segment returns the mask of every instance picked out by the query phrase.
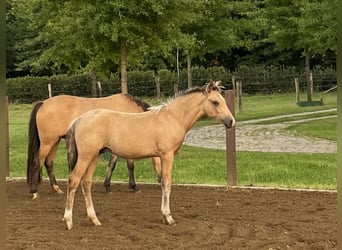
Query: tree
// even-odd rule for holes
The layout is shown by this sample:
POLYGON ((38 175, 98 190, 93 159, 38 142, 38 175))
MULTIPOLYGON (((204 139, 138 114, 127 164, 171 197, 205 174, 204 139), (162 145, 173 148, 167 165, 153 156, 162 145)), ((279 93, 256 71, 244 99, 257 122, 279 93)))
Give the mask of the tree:
POLYGON ((307 100, 312 102, 312 96, 310 90, 312 87, 309 80, 310 66, 310 59, 316 55, 323 56, 330 51, 336 52, 336 20, 337 0, 307 0, 303 1, 289 0, 265 0, 265 5, 261 12, 262 18, 267 24, 269 31, 267 40, 275 43, 279 50, 295 49, 301 51, 305 59, 305 66, 307 78, 308 93, 307 94, 307 100))
POLYGON ((38 51, 41 51, 41 49, 30 43, 29 50, 25 42, 25 41, 36 36, 38 33, 30 29, 30 22, 24 0, 7 0, 6 3, 6 59, 6 77, 12 77, 24 75, 30 72, 32 68, 25 66, 27 65, 20 66, 21 62, 30 58, 34 60, 38 51))
POLYGON ((203 0, 197 2, 197 5, 194 5, 194 10, 196 14, 195 18, 195 22, 183 25, 183 31, 190 36, 191 39, 188 39, 184 42, 182 47, 184 48, 187 55, 188 81, 188 87, 192 86, 191 67, 192 56, 202 57, 206 54, 216 54, 221 51, 228 51, 233 48, 244 47, 251 48, 251 34, 255 28, 255 24, 250 22, 248 13, 253 12, 256 8, 255 3, 250 1, 235 1, 221 0, 211 1, 203 0))
POLYGON ((69 1, 57 1, 29 0, 31 4, 31 22, 39 31, 39 35, 35 38, 41 43, 46 44, 46 48, 41 54, 37 62, 30 65, 38 67, 43 65, 52 64, 57 70, 64 66, 71 72, 79 71, 94 72, 113 72, 113 66, 120 64, 122 92, 127 94, 127 68, 128 62, 135 64, 142 60, 143 52, 149 50, 160 50, 166 53, 174 42, 182 36, 180 25, 189 20, 187 11, 191 5, 192 1, 175 1, 169 0, 161 1, 149 0, 141 1, 137 0, 127 1, 112 0, 108 1, 73 0, 69 1))

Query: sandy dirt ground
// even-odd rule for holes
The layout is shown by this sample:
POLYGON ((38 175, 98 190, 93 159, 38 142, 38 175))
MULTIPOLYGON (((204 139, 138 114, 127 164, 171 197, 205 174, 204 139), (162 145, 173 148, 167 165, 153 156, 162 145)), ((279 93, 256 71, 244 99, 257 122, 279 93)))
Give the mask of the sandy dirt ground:
MULTIPOLYGON (((172 186, 171 211, 177 224, 173 226, 163 225, 160 211, 161 191, 159 185, 147 185, 139 184, 140 192, 134 193, 128 190, 128 185, 115 183, 112 186, 113 193, 106 194, 101 183, 95 183, 92 190, 95 209, 103 226, 94 227, 86 218, 85 203, 80 188, 77 193, 74 208, 74 229, 70 231, 66 230, 66 224, 62 219, 67 195, 52 194, 47 180, 40 187, 40 199, 32 201, 24 180, 8 180, 7 184, 8 206, 7 217, 7 238, 6 249, 70 249, 74 250, 85 249, 246 249, 337 249, 337 217, 336 213, 337 193, 272 190, 242 189, 227 189, 223 187, 172 186)), ((66 191, 66 182, 60 185, 66 191)))

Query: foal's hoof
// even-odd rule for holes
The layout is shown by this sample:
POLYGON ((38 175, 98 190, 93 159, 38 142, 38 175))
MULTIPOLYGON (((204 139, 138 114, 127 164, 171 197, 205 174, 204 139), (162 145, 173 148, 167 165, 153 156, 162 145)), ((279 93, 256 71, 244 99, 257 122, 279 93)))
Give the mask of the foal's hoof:
POLYGON ((163 215, 164 223, 171 226, 172 225, 176 225, 176 224, 171 215, 163 215))
POLYGON ((89 220, 96 226, 100 226, 103 224, 96 218, 98 217, 92 217, 94 218, 88 217, 89 220))
POLYGON ((73 228, 73 224, 72 220, 68 219, 64 217, 63 220, 64 221, 66 221, 67 226, 67 230, 71 230, 73 228))
POLYGON ((64 194, 64 192, 58 187, 60 186, 55 185, 54 184, 53 189, 57 194, 64 194))
POLYGON ((35 200, 39 198, 39 194, 36 192, 37 193, 33 193, 32 201, 33 200, 35 200))

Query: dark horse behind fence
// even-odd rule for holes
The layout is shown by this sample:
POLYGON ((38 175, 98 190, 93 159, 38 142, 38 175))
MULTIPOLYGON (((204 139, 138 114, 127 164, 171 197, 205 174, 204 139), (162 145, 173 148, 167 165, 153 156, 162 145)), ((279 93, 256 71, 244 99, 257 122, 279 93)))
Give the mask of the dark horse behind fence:
MULTIPOLYGON (((53 171, 53 162, 55 157, 59 142, 65 135, 68 127, 73 120, 80 115, 90 110, 98 108, 102 108, 124 112, 129 112, 134 113, 145 112, 150 106, 150 105, 129 95, 123 94, 116 94, 107 97, 99 98, 85 98, 67 95, 56 96, 36 103, 32 110, 29 125, 29 133, 27 167, 27 183, 30 187, 30 193, 33 193, 33 198, 38 198, 38 185, 41 180, 41 168, 44 162, 47 171, 52 189, 59 193, 64 193, 57 184, 56 178, 53 171)), ((113 154, 110 160, 107 175, 105 181, 105 186, 108 192, 110 189, 110 180, 117 160, 117 156, 113 154)), ((135 190, 136 186, 134 175, 134 165, 133 160, 127 158, 127 165, 129 172, 129 187, 135 190)), ((160 158, 152 158, 155 167, 155 171, 159 174, 160 164, 160 158)))
POLYGON ((67 132, 66 139, 69 166, 72 171, 68 183, 67 199, 64 216, 68 230, 73 227, 72 215, 74 200, 74 196, 79 185, 81 182, 82 189, 86 204, 88 218, 96 225, 101 225, 94 210, 91 192, 92 177, 102 149, 107 149, 119 156, 131 159, 136 159, 150 157, 161 157, 161 183, 162 195, 161 210, 165 223, 170 225, 175 223, 171 215, 169 200, 171 191, 172 175, 172 167, 175 154, 180 148, 187 132, 191 129, 198 119, 205 116, 219 120, 228 128, 235 126, 235 121, 220 92, 220 82, 211 82, 201 87, 193 88, 188 90, 167 104, 144 113, 125 113, 101 109, 95 109, 84 114, 75 120, 67 132))

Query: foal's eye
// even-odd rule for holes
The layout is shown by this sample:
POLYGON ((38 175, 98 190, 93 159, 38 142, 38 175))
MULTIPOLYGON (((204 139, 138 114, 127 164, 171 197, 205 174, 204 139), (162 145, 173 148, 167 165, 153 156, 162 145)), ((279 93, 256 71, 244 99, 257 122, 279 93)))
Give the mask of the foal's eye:
POLYGON ((219 103, 216 101, 212 101, 212 103, 215 107, 219 106, 219 103))

